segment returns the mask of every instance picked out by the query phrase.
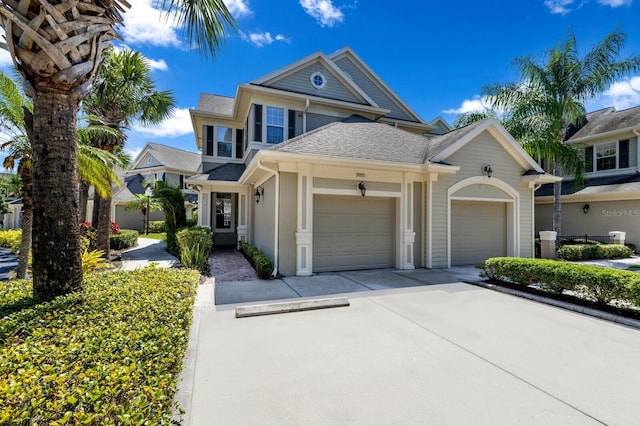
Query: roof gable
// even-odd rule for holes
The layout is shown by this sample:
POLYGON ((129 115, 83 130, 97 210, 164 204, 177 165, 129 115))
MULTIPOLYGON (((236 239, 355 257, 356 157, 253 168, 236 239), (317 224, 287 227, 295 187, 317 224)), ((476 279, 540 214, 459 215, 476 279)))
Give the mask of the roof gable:
POLYGON ((391 110, 386 117, 409 121, 423 122, 420 116, 403 101, 350 47, 345 47, 329 55, 329 58, 356 84, 381 107, 391 110))
POLYGON ((196 173, 200 165, 201 159, 200 155, 195 153, 190 152, 160 144, 152 143, 150 141, 132 163, 130 170, 141 170, 152 167, 162 167, 173 170, 182 171, 187 173, 196 173))
POLYGON ((250 82, 252 84, 320 97, 378 107, 377 103, 372 100, 366 93, 344 74, 342 70, 338 67, 322 52, 317 52, 266 75, 250 82), (327 80, 326 85, 320 89, 313 86, 311 80, 312 75, 319 71, 327 80))
POLYGON ((635 128, 640 128, 640 106, 618 111, 614 107, 609 107, 586 114, 586 123, 572 133, 567 140, 571 142, 578 141, 589 138, 598 136, 607 133, 628 131, 635 128))

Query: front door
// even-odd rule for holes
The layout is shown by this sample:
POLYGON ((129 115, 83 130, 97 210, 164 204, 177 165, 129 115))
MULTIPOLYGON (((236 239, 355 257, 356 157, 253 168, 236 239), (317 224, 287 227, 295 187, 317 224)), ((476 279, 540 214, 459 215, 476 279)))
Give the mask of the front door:
POLYGON ((237 194, 233 193, 212 193, 212 211, 213 211, 211 228, 213 229, 214 235, 213 241, 215 246, 236 246, 237 242, 237 232, 236 227, 237 217, 237 194))

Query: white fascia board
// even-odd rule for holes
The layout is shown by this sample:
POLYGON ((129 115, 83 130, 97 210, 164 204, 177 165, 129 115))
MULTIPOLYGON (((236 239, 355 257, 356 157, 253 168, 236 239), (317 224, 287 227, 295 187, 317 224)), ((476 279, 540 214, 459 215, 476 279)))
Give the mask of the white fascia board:
POLYGON ((136 157, 127 171, 125 171, 125 174, 127 174, 129 170, 132 170, 136 167, 139 166, 140 161, 144 158, 146 154, 150 152, 150 147, 149 142, 147 142, 141 151, 136 157))
POLYGON ((288 65, 257 79, 251 81, 250 83, 256 85, 264 85, 285 77, 290 74, 316 61, 322 62, 349 90, 364 101, 375 107, 379 107, 363 90, 347 77, 341 69, 322 52, 318 51, 288 65))
POLYGON ((351 56, 354 60, 355 65, 359 67, 366 74, 368 74, 372 81, 377 84, 380 89, 399 103, 402 108, 405 109, 405 112, 414 117, 417 121, 424 123, 424 121, 416 111, 415 111, 386 84, 382 78, 375 73, 348 45, 327 56, 333 61, 342 56, 351 56))
POLYGON ((413 122, 399 119, 395 119, 386 117, 382 117, 377 121, 390 124, 396 124, 400 125, 404 127, 409 127, 423 130, 427 132, 434 129, 435 127, 429 124, 422 122, 413 122))

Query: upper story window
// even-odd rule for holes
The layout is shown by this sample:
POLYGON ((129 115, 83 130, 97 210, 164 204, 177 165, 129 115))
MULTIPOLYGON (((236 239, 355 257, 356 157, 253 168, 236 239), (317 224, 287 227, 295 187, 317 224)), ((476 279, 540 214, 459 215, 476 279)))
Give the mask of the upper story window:
POLYGON ((284 139, 284 109, 275 107, 267 106, 266 111, 266 131, 266 142, 270 144, 276 144, 282 142, 284 139))
POLYGON ((242 141, 244 137, 242 129, 238 129, 222 126, 205 125, 203 129, 203 133, 205 141, 204 151, 204 155, 209 156, 228 158, 242 158, 243 150, 242 141))
POLYGON ((318 72, 314 72, 310 77, 311 82, 314 87, 318 89, 322 89, 326 84, 326 79, 325 77, 322 73, 318 72))
POLYGON ((217 138, 217 157, 232 157, 233 143, 233 129, 227 127, 217 126, 217 130, 216 134, 217 138))
POLYGON ((586 172, 602 171, 629 168, 629 140, 622 140, 617 142, 609 142, 586 147, 585 150, 585 158, 586 172))

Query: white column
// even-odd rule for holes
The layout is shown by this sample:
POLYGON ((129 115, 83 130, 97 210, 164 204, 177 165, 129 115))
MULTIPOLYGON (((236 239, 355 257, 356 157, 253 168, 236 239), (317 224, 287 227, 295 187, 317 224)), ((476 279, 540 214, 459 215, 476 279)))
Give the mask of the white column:
POLYGON ((546 259, 556 259, 556 244, 557 232, 553 231, 540 231, 541 249, 541 258, 546 259))
POLYGON ((210 201, 211 192, 199 192, 199 222, 200 226, 203 226, 211 228, 210 213, 211 205, 209 199, 210 201))
POLYGON ((298 171, 297 200, 297 216, 296 239, 296 276, 307 276, 312 275, 312 254, 313 232, 312 216, 313 212, 313 199, 312 186, 311 165, 300 165, 298 171))
POLYGON ((402 185, 402 193, 400 201, 400 212, 401 218, 400 222, 401 228, 401 238, 399 262, 398 269, 415 269, 413 250, 415 239, 415 233, 413 229, 413 174, 404 174, 404 181, 402 185))
POLYGON ((238 203, 237 207, 238 211, 238 224, 237 228, 238 244, 238 249, 240 241, 248 242, 248 201, 249 199, 247 190, 245 189, 244 193, 238 193, 238 203))
POLYGON ((618 231, 611 231, 610 233, 609 231, 609 236, 613 239, 613 243, 616 244, 624 245, 625 244, 626 232, 618 231))

